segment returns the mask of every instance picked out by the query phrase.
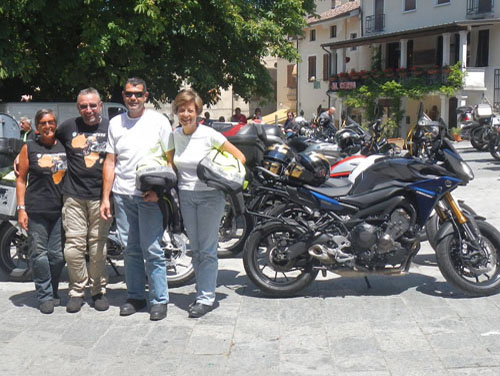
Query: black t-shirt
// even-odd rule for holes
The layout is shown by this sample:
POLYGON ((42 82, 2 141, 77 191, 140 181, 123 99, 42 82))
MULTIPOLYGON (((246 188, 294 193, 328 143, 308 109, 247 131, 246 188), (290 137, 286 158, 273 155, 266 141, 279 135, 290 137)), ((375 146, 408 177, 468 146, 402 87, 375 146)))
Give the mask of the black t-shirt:
POLYGON ((66 170, 66 157, 65 150, 62 144, 58 141, 55 145, 49 146, 44 145, 37 141, 30 140, 26 143, 29 163, 28 182, 25 199, 25 204, 28 215, 32 213, 60 213, 62 206, 62 187, 66 170))
POLYGON ((68 166, 67 176, 64 183, 63 194, 81 199, 100 199, 102 190, 102 169, 105 156, 105 148, 107 139, 109 120, 103 118, 99 124, 92 126, 86 125, 81 117, 78 117, 67 120, 57 127, 56 136, 62 143, 66 151, 68 166))

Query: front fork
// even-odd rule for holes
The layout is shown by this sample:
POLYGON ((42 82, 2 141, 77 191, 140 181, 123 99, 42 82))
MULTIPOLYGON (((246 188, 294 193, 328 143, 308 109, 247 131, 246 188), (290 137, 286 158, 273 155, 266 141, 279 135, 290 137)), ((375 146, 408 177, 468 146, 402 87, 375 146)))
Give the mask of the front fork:
MULTIPOLYGON (((451 219, 457 229, 458 235, 461 240, 462 235, 458 228, 463 228, 465 237, 476 250, 483 250, 479 243, 480 235, 479 231, 476 225, 469 220, 464 214, 450 192, 446 192, 443 199, 451 213, 452 217, 451 219)), ((434 209, 443 222, 450 219, 445 209, 439 205, 434 209)), ((463 254, 468 253, 467 247, 464 245, 461 250, 463 254)))

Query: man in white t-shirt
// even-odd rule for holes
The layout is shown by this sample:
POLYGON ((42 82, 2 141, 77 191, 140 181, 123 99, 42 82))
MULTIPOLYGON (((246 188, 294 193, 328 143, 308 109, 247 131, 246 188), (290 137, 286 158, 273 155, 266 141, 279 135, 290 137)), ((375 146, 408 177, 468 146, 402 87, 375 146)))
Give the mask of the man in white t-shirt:
POLYGON ((110 122, 106 150, 107 154, 103 170, 103 194, 100 211, 103 218, 111 217, 110 193, 113 192, 114 206, 117 227, 121 240, 126 246, 124 254, 125 270, 125 279, 128 291, 126 303, 120 307, 120 316, 129 316, 147 305, 145 292, 146 276, 149 287, 150 319, 156 321, 166 318, 169 298, 166 274, 166 260, 160 244, 163 233, 163 220, 156 193, 152 191, 144 193, 137 190, 135 180, 137 165, 144 161, 163 156, 167 147, 171 126, 167 118, 159 113, 144 107, 148 94, 145 81, 137 78, 129 78, 126 83, 122 95, 129 112, 114 117, 110 122))

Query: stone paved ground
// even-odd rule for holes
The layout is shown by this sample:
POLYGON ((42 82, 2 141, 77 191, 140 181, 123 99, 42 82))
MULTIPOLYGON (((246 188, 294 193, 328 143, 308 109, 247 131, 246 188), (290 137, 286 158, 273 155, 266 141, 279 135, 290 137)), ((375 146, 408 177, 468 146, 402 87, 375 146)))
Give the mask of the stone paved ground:
MULTIPOLYGON (((331 274, 314 282, 301 296, 285 299, 271 299, 263 297, 246 278, 240 258, 221 260, 218 291, 219 307, 205 317, 197 320, 187 318, 187 307, 193 298, 193 285, 171 289, 171 302, 167 319, 156 323, 150 321, 146 312, 123 318, 118 315, 120 305, 125 298, 125 287, 121 278, 112 276, 108 294, 112 306, 108 312, 97 312, 86 304, 78 314, 66 314, 64 307, 57 307, 53 315, 43 315, 38 312, 32 284, 7 282, 5 275, 0 278, 0 375, 104 375, 115 376, 156 374, 179 375, 199 373, 205 375, 315 375, 454 375, 500 375, 500 295, 476 299, 467 298, 452 289, 440 274, 430 247, 425 243, 409 275, 397 277, 370 277, 371 289, 367 288, 363 278, 340 278, 331 274)), ((456 196, 464 199, 478 212, 486 216, 491 223, 500 228, 498 177, 500 162, 494 162, 489 153, 472 152, 468 143, 460 143, 460 149, 476 171, 476 178, 470 185, 457 191, 456 196)), ((63 297, 68 290, 65 282, 61 290, 63 297)))

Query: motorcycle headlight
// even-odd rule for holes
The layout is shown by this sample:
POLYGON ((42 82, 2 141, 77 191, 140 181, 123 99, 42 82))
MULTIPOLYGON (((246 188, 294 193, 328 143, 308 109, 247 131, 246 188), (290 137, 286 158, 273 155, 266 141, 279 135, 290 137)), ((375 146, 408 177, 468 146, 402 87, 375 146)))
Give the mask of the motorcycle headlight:
POLYGON ((469 166, 465 161, 461 161, 461 166, 463 170, 469 178, 470 180, 474 179, 474 174, 472 170, 469 166))

